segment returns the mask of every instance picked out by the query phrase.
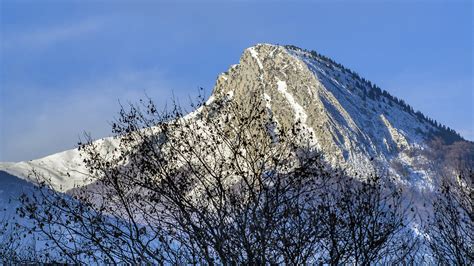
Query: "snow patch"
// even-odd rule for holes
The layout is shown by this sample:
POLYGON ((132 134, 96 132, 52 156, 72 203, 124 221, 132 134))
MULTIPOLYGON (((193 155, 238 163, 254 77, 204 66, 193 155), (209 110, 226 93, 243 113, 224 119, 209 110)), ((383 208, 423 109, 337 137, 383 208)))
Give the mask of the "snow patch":
POLYGON ((285 81, 280 81, 282 80, 277 79, 277 90, 283 95, 284 95, 290 105, 294 111, 295 116, 295 120, 298 121, 298 119, 301 123, 305 123, 307 119, 307 115, 303 107, 297 103, 295 99, 292 94, 287 91, 287 85, 285 81))
POLYGON ((383 122, 387 128, 394 143, 397 145, 398 149, 401 149, 405 147, 409 147, 409 145, 406 139, 398 130, 393 127, 386 117, 382 114, 381 113, 380 117, 383 122))
POLYGON ((251 47, 247 49, 250 51, 252 57, 255 58, 259 67, 259 68, 263 70, 263 65, 260 60, 258 56, 258 52, 255 49, 255 47, 251 47))

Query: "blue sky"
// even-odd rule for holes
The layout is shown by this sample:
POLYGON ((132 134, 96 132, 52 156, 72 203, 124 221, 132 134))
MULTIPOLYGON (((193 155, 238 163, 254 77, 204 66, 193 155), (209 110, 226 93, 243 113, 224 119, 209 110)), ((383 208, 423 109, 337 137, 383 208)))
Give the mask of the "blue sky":
POLYGON ((32 159, 74 147, 82 133, 86 131, 98 138, 109 135, 111 122, 119 109, 119 102, 135 101, 147 93, 162 106, 173 94, 179 98, 195 95, 198 87, 203 87, 210 93, 218 74, 227 70, 230 65, 237 63, 244 48, 260 42, 290 44, 320 52, 347 66, 429 116, 457 130, 467 139, 474 140, 473 79, 473 1, 296 1, 292 3, 281 1, 172 1, 9 1, 1 0, 0 5, 1 18, 0 42, 0 161, 16 161, 32 159))

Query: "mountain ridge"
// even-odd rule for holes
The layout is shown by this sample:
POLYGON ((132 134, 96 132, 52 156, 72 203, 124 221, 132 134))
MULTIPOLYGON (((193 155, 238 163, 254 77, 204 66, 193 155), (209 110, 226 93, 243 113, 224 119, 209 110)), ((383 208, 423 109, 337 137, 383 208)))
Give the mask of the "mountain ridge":
MULTIPOLYGON (((246 97, 260 97, 265 101, 265 105, 271 119, 279 126, 286 126, 298 121, 302 123, 302 128, 314 136, 314 145, 324 152, 332 164, 342 164, 357 171, 367 169, 376 164, 382 169, 402 177, 407 182, 420 182, 420 187, 433 186, 432 179, 440 169, 432 165, 423 153, 430 149, 427 143, 437 136, 443 137, 448 144, 458 141, 469 143, 452 130, 426 117, 420 112, 415 112, 412 107, 350 70, 328 58, 313 51, 309 51, 293 46, 283 46, 267 44, 258 44, 245 50, 240 59, 239 64, 231 66, 229 70, 218 76, 214 90, 204 106, 184 117, 188 119, 196 119, 211 113, 220 114, 216 103, 229 100, 238 101, 246 97)), ((29 172, 33 168, 52 179, 53 188, 59 191, 67 191, 77 185, 87 185, 81 183, 87 176, 87 170, 84 166, 78 150, 72 149, 27 162, 9 163, 0 163, 0 170, 30 181, 29 172)), ((106 138, 96 141, 106 152, 112 151, 117 144, 116 138, 106 138)))
POLYGON ((420 119, 426 121, 430 123, 439 130, 444 131, 441 136, 448 143, 452 143, 455 141, 470 141, 463 138, 459 133, 447 126, 442 124, 431 118, 425 115, 420 111, 416 110, 402 99, 395 96, 391 94, 387 91, 381 88, 374 83, 358 74, 357 72, 350 69, 326 56, 321 54, 316 51, 303 49, 293 45, 284 45, 285 48, 297 51, 300 51, 311 54, 313 57, 318 58, 331 64, 349 73, 356 79, 365 84, 369 91, 367 96, 372 99, 382 96, 384 96, 388 98, 394 102, 399 105, 408 112, 413 113, 420 119))

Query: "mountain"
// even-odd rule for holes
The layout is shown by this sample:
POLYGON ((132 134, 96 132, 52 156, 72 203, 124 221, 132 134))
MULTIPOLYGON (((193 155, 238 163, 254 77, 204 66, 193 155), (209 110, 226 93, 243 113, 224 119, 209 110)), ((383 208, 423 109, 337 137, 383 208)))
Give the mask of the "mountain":
MULTIPOLYGON (((374 171, 396 177, 397 182, 414 195, 430 193, 444 175, 453 174, 457 167, 474 165, 474 143, 465 140, 456 132, 417 112, 402 100, 391 95, 349 69, 318 53, 291 46, 260 44, 244 50, 238 64, 218 76, 213 92, 204 105, 180 119, 199 121, 209 117, 225 117, 225 104, 236 102, 244 106, 250 97, 261 100, 272 126, 268 128, 268 135, 275 136, 274 132, 296 125, 302 132, 303 142, 320 150, 329 164, 353 172, 362 173, 374 171)), ((0 206, 4 211, 3 220, 15 219, 13 210, 20 204, 14 199, 29 191, 37 181, 31 174, 32 169, 49 180, 53 190, 70 193, 83 189, 94 189, 94 178, 90 176, 79 150, 72 149, 35 160, 13 163, 0 163, 0 206)), ((103 154, 115 154, 119 148, 121 136, 95 140, 96 145, 103 154)), ((25 240, 24 245, 36 251, 39 241, 34 246, 25 240)), ((151 128, 146 133, 156 134, 155 130, 151 128)), ((25 220, 18 219, 19 223, 29 223, 25 220)), ((1 242, 9 241, 2 237, 1 242)))
MULTIPOLYGON (((320 149, 329 163, 354 171, 365 171, 375 168, 398 176, 400 181, 414 187, 433 187, 435 179, 442 173, 453 171, 446 162, 456 160, 471 163, 474 156, 473 143, 462 139, 459 134, 414 110, 402 100, 391 95, 347 68, 322 55, 292 46, 282 46, 266 44, 259 44, 245 50, 240 59, 239 64, 233 66, 226 72, 218 76, 214 90, 205 106, 187 115, 186 118, 197 119, 211 110, 215 113, 220 114, 216 103, 223 100, 240 101, 246 97, 262 97, 272 120, 279 126, 288 126, 298 121, 304 130, 314 136, 311 143, 320 149)), ((29 172, 33 169, 50 179, 54 189, 65 192, 77 185, 86 185, 85 180, 88 174, 78 150, 73 149, 32 161, 13 163, 0 163, 0 170, 29 181, 36 182, 29 177, 29 172)), ((118 144, 117 139, 107 138, 96 141, 105 153, 113 150, 118 144)))
POLYGON ((424 179, 437 173, 439 169, 422 156, 422 151, 429 148, 427 144, 437 136, 444 138, 447 143, 463 140, 459 135, 443 126, 439 126, 406 104, 339 64, 323 56, 291 46, 286 47, 267 45, 257 45, 246 50, 239 64, 219 77, 213 96, 219 98, 226 94, 232 95, 237 99, 250 96, 258 88, 257 96, 267 100, 267 108, 271 111, 276 122, 282 124, 288 124, 300 119, 305 128, 314 133, 317 146, 324 152, 331 163, 340 165, 344 164, 358 170, 364 169, 373 164, 383 167, 398 175, 415 180, 424 179))
MULTIPOLYGON (((225 98, 238 101, 246 97, 260 97, 266 101, 266 107, 278 125, 287 125, 300 121, 303 128, 314 135, 314 144, 323 152, 330 163, 357 171, 363 171, 372 167, 387 171, 416 186, 429 187, 433 185, 433 178, 445 171, 446 166, 436 160, 438 148, 432 147, 436 141, 441 142, 445 148, 455 144, 455 150, 448 149, 448 153, 455 153, 451 157, 467 157, 472 160, 474 152, 473 143, 464 140, 455 132, 415 111, 402 100, 398 99, 347 68, 322 55, 292 46, 281 46, 265 44, 259 44, 245 50, 238 64, 233 66, 226 72, 218 76, 214 90, 205 107, 191 113, 187 117, 196 117, 212 107, 214 103, 225 98)), ((29 176, 29 172, 33 169, 50 178, 54 189, 65 192, 77 184, 81 186, 88 173, 76 148, 32 161, 13 163, 0 163, 0 169, 12 175, 34 182, 29 176)), ((117 143, 112 137, 97 141, 105 152, 113 150, 117 143)))

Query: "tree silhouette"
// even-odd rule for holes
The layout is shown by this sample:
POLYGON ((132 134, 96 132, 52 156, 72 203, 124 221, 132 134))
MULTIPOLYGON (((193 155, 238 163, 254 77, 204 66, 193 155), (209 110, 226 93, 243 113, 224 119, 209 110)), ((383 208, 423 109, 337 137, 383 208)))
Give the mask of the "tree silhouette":
POLYGON ((328 263, 334 265, 342 263, 367 264, 385 260, 393 262, 408 261, 410 253, 414 252, 416 242, 405 224, 405 211, 409 204, 402 203, 400 191, 394 189, 389 179, 373 175, 365 177, 353 177, 326 164, 323 157, 312 145, 312 135, 299 121, 287 128, 275 122, 259 97, 254 96, 235 101, 217 100, 211 105, 199 104, 200 112, 185 116, 183 111, 176 103, 170 112, 159 112, 151 100, 121 110, 119 118, 112 126, 116 136, 114 149, 105 151, 103 143, 89 140, 79 146, 91 177, 91 185, 76 188, 67 195, 48 189, 47 179, 34 173, 40 185, 36 194, 23 196, 19 213, 35 221, 35 227, 29 230, 43 234, 51 242, 51 249, 46 248, 44 256, 58 262, 89 263, 224 264, 291 264, 328 263))
POLYGON ((427 242, 430 249, 435 259, 441 264, 462 265, 472 265, 474 262, 474 213, 473 188, 474 174, 472 170, 460 171, 459 175, 454 178, 447 178, 443 179, 437 195, 433 202, 433 215, 428 221, 426 231, 428 235, 427 242))

